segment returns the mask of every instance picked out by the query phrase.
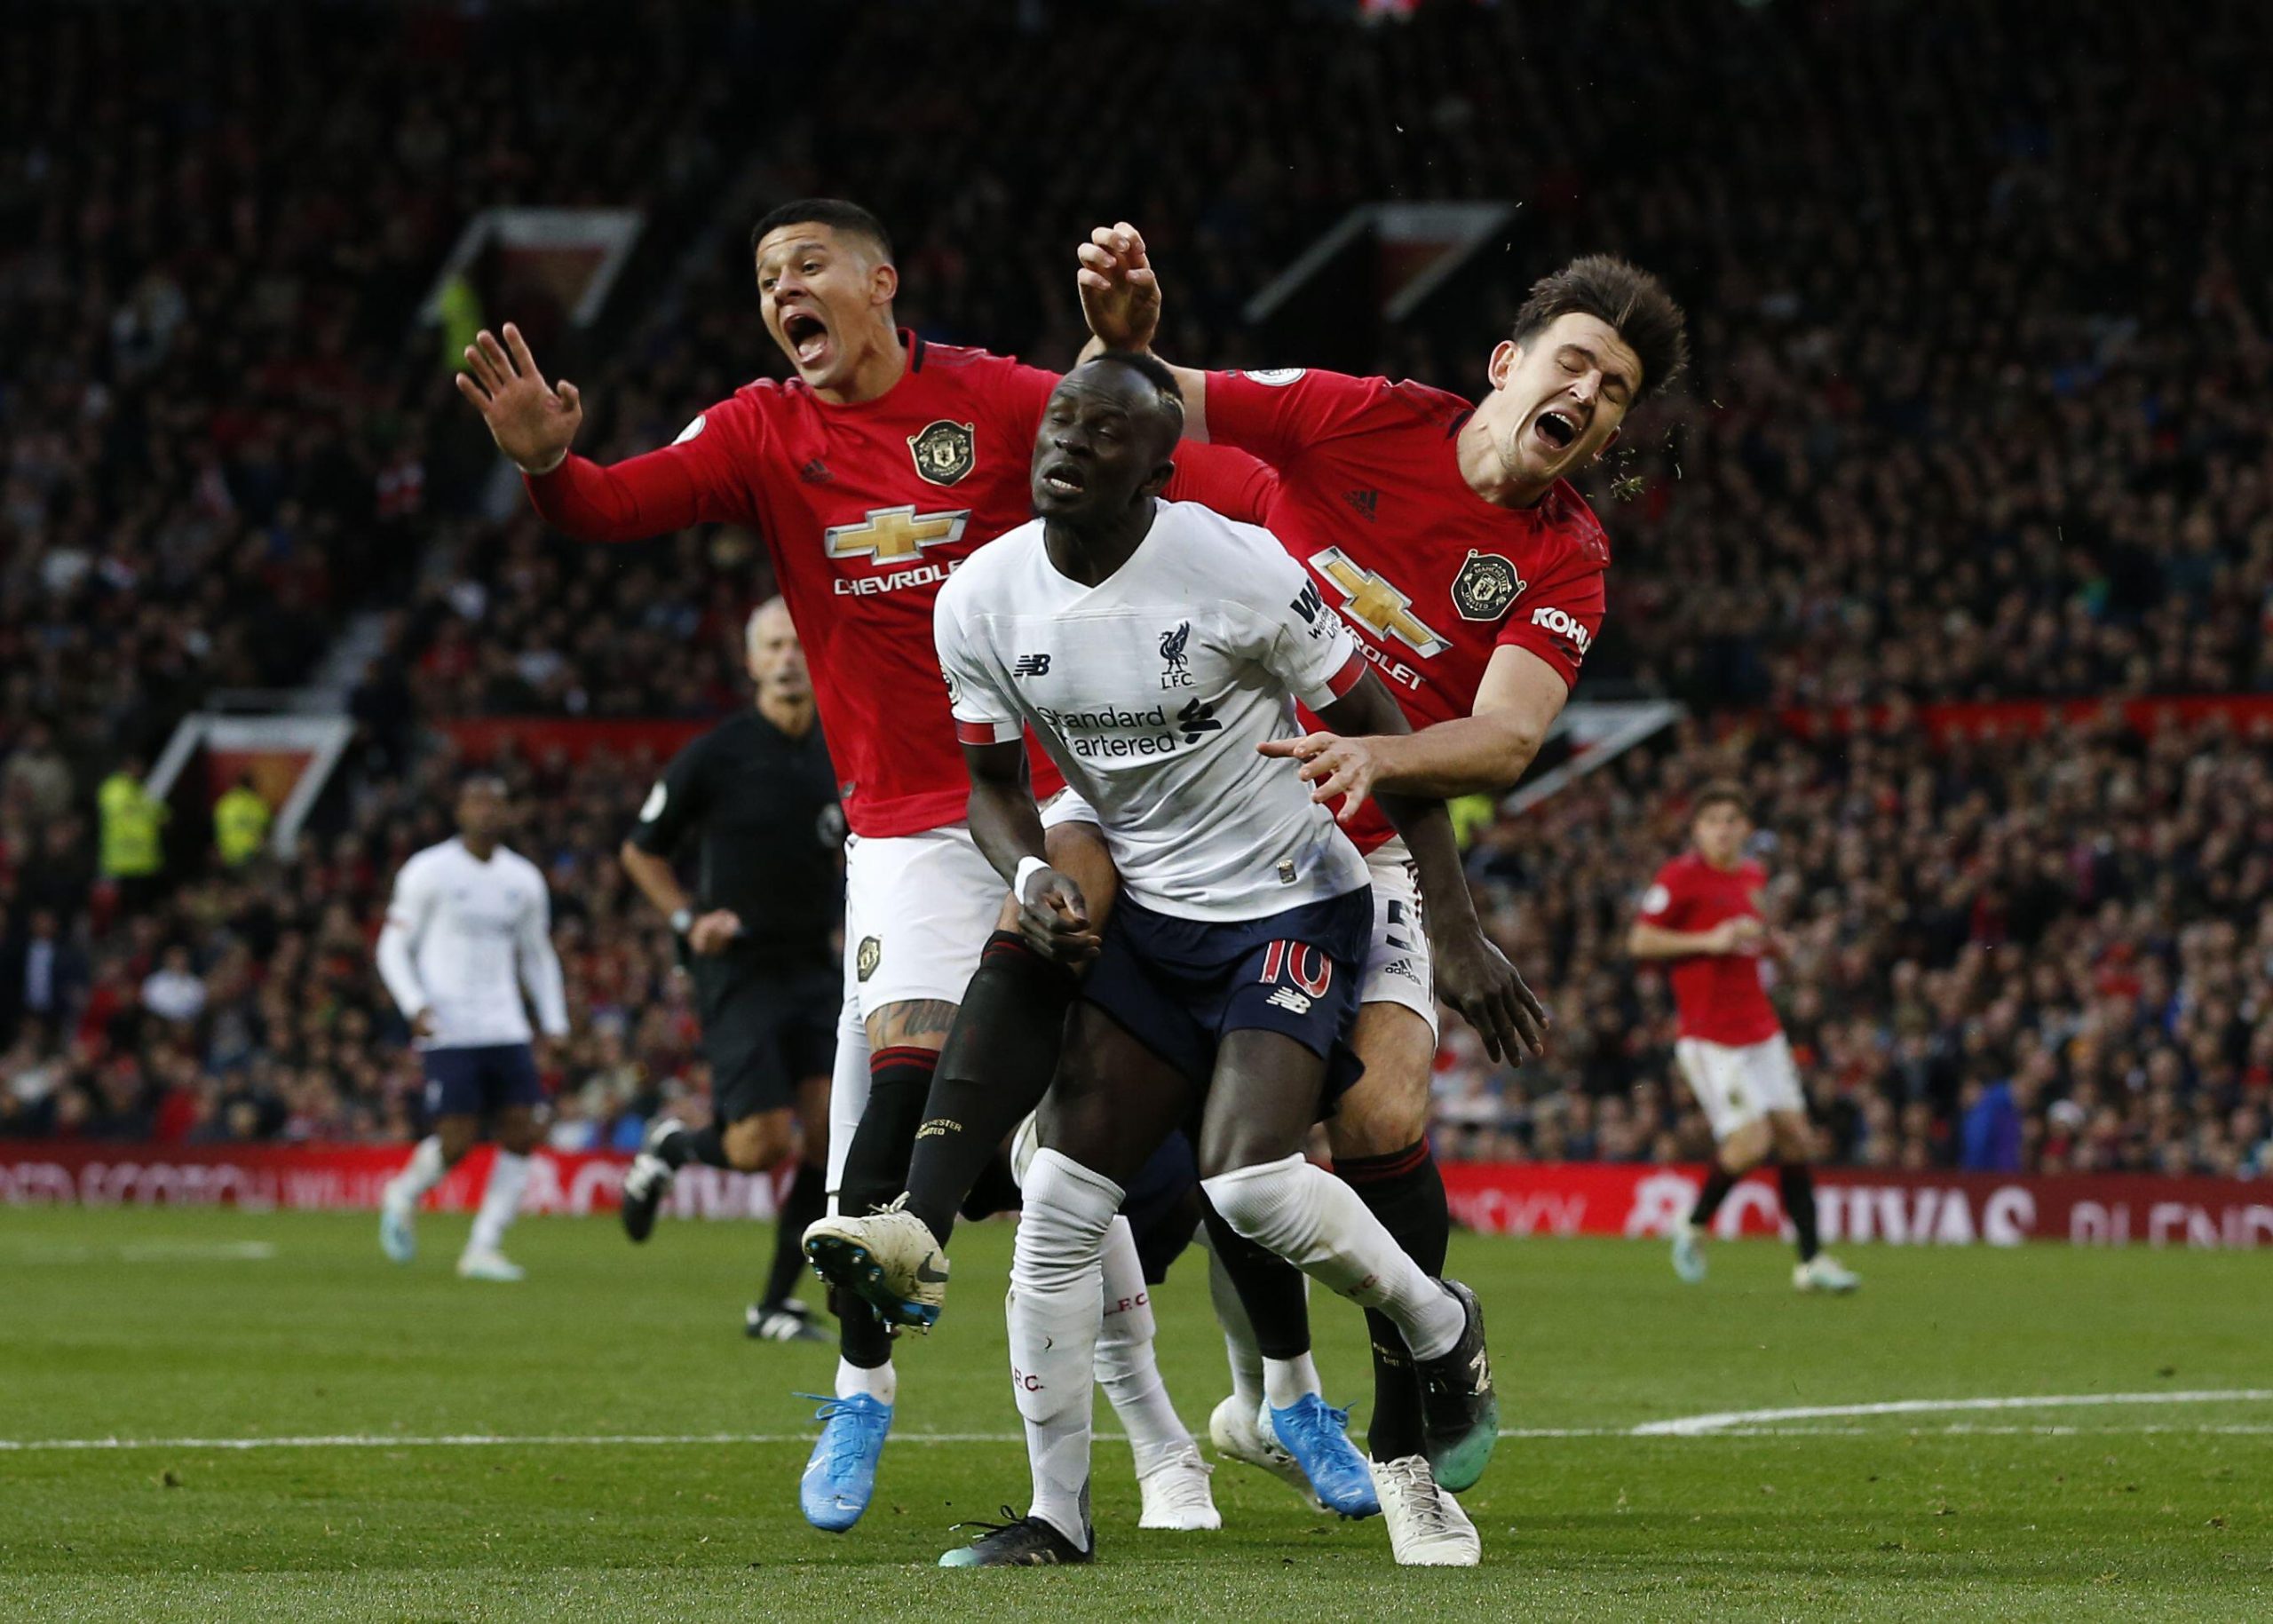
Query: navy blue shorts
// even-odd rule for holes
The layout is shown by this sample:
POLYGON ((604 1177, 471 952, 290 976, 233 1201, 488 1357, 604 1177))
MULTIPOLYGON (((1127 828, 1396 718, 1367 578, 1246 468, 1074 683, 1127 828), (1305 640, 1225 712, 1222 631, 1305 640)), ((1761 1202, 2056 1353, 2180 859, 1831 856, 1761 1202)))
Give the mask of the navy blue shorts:
POLYGON ((1196 1157, 1191 1139, 1182 1131, 1170 1133, 1126 1191, 1121 1211, 1129 1221, 1146 1282, 1156 1285, 1164 1281, 1168 1267, 1190 1242, 1201 1217, 1196 1157))
POLYGON ((1282 1032, 1328 1062, 1325 1099, 1330 1105, 1363 1072, 1350 1044, 1374 923, 1371 888, 1362 886, 1341 896, 1247 922, 1206 922, 1168 916, 1122 898, 1109 916, 1099 956, 1088 975, 1082 994, 1148 1048, 1204 1089, 1212 1076, 1223 1035, 1241 1029, 1282 1032))
POLYGON ((487 1115, 509 1106, 540 1105, 546 1097, 530 1043, 432 1049, 422 1052, 427 1080, 424 1104, 429 1119, 456 1115, 487 1115))

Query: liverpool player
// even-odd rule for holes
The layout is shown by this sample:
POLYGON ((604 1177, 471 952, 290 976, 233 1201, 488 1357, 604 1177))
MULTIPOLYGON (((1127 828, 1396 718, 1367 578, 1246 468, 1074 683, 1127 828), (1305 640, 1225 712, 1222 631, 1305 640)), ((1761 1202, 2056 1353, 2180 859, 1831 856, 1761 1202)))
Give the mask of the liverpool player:
MULTIPOLYGON (((930 345, 891 319, 898 281, 888 233, 868 211, 837 199, 785 203, 757 222, 751 236, 762 319, 796 373, 788 382, 756 381, 697 416, 671 446, 605 468, 571 452, 582 409, 573 383, 547 384, 518 330, 480 334, 457 381, 551 523, 581 540, 630 541, 707 521, 739 521, 765 535, 782 596, 803 634, 819 713, 840 782, 847 826, 844 989, 831 1091, 828 1193, 842 1211, 865 1212, 898 1194, 941 1043, 964 996, 1008 982, 1007 1008, 1061 996, 1013 931, 993 935, 1003 888, 962 825, 967 787, 931 639, 931 605, 942 582, 978 546, 1028 517, 1027 454, 1056 376, 972 349, 930 345)), ((897 1390, 885 1327, 858 1313, 843 1315, 836 1395, 803 1483, 804 1509, 817 1527, 849 1529, 868 1503, 897 1390)), ((1060 781, 1047 760, 1034 761, 1035 786, 1045 795, 1060 781)), ((1063 863, 1080 878, 1085 853, 1076 850, 1063 863)))
MULTIPOLYGON (((1425 1269, 1442 1271, 1449 1228, 1444 1188, 1426 1137, 1437 1001, 1406 856, 1371 801, 1382 791, 1442 796, 1502 790, 1523 772, 1563 707, 1603 619, 1609 542, 1570 478, 1614 445, 1629 410, 1680 371, 1686 352, 1683 314, 1653 277, 1618 259, 1581 257, 1536 283, 1488 362, 1491 390, 1480 402, 1417 384, 1300 369, 1217 373, 1175 369, 1187 402, 1186 435, 1241 448, 1277 471, 1267 521, 1347 621, 1418 731, 1399 736, 1341 737, 1323 729, 1265 749, 1295 758, 1319 800, 1333 802, 1372 866, 1377 918, 1355 1043, 1367 1073, 1327 1126, 1336 1168, 1425 1269)), ((1377 1396, 1368 1442, 1394 1549, 1399 1562, 1458 1565, 1477 1560, 1478 1539, 1465 1516, 1432 1479, 1422 1453, 1418 1389, 1391 1327, 1371 1314, 1377 1396)), ((1150 346, 1160 319, 1160 289, 1140 234, 1126 222, 1098 229, 1079 250, 1081 297, 1097 339, 1113 347, 1150 346)), ((1219 1410, 1216 1433, 1238 1452, 1239 1415, 1219 1410)), ((1281 1359, 1308 1352, 1306 1337, 1260 1351, 1281 1359)), ((1287 1322, 1283 1298, 1268 1319, 1287 1322)))
MULTIPOLYGON (((1110 353, 1068 374, 1051 398, 1033 451, 1034 522, 1017 529, 956 574, 936 606, 937 644, 971 780, 970 824, 981 848, 1021 894, 1059 897, 1064 915, 1087 914, 1078 883, 1051 868, 1020 740, 1030 726, 1097 815, 1123 888, 1083 988, 1073 1041, 1043 1109, 1012 1271, 1010 1350, 1035 1483, 1032 1512, 946 1559, 951 1566, 1089 1561, 1089 1365, 1097 1320, 1098 1252, 1132 1179, 1177 1125, 1193 1120, 1201 1187, 1236 1232, 1388 1317, 1426 1376, 1429 1453, 1446 1479, 1464 1487, 1481 1473, 1498 1429, 1479 1312, 1469 1293, 1425 1275, 1348 1188, 1306 1162, 1300 1149, 1320 1105, 1356 1074, 1346 1048, 1373 913, 1365 860, 1299 783, 1258 757, 1255 746, 1290 729, 1295 697, 1361 732, 1402 728, 1403 717, 1335 615, 1266 531, 1225 521, 1197 503, 1161 503, 1182 420, 1173 380, 1152 358, 1110 353)), ((1412 844, 1430 899, 1447 992, 1465 1007, 1498 1010, 1494 1035, 1509 1048, 1519 982, 1477 924, 1442 804, 1398 796, 1386 803, 1412 844)))
POLYGON ((1802 1291, 1852 1292, 1859 1278, 1818 1250, 1806 1104, 1789 1046, 1762 985, 1762 959, 1771 941, 1758 904, 1766 873, 1745 851, 1752 830, 1746 797, 1733 784, 1713 784, 1699 791, 1692 805, 1691 850, 1662 867, 1643 900, 1627 946, 1635 959, 1666 961, 1678 1016, 1675 1062, 1707 1119, 1717 1147, 1716 1162, 1690 1217, 1673 1242, 1673 1264, 1681 1279, 1696 1284, 1707 1276, 1701 1245, 1707 1226, 1732 1185, 1771 1156, 1777 1163, 1784 1208, 1794 1231, 1799 1258, 1793 1282, 1802 1291))

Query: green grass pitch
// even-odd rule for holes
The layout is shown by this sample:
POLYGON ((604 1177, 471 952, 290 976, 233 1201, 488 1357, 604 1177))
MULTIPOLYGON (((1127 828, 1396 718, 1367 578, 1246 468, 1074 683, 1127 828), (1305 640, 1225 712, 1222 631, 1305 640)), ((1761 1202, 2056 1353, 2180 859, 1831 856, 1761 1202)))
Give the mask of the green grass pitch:
MULTIPOLYGON (((899 1424, 871 1514, 849 1537, 807 1529, 794 1493, 813 1408, 790 1393, 826 1390, 834 1350, 746 1343, 738 1318, 771 1238, 757 1225, 668 1224, 638 1251, 608 1221, 527 1220, 509 1240, 531 1277, 519 1287, 462 1283, 450 1271, 464 1221, 426 1217, 416 1265, 383 1263, 370 1217, 160 1211, 0 1210, 0 1619, 507 1620, 2261 1620, 2273 1618, 2273 1401, 2265 1397, 1770 1419, 1683 1436, 1633 1435, 1635 1425, 1733 1411, 2039 1395, 2197 1394, 2273 1388, 2273 1256, 2192 1252, 1858 1248, 1865 1288, 1848 1301, 1795 1297, 1786 1250, 1762 1243, 1718 1247, 1706 1287, 1679 1287, 1655 1243, 1457 1240, 1453 1263, 1486 1302, 1507 1425, 1517 1428, 1467 1504, 1486 1539, 1479 1571, 1398 1572, 1379 1524, 1321 1520, 1273 1480, 1229 1464, 1214 1479, 1229 1526, 1212 1535, 1138 1533, 1126 1445, 1101 1443, 1096 1491, 1102 1560, 1091 1570, 939 1573, 952 1524, 1025 1498, 1000 1307, 1010 1229, 979 1225, 959 1239, 950 1311, 936 1335, 904 1347, 899 1424), (127 1448, 22 1448, 29 1440, 151 1439, 127 1448), (230 1450, 210 1440, 400 1438, 230 1450), (539 1440, 493 1445, 414 1441, 469 1435, 539 1440)), ((1163 1364, 1186 1422, 1201 1425, 1224 1382, 1198 1258, 1160 1290, 1163 1364)), ((1315 1311, 1331 1394, 1363 1399, 1362 1329, 1353 1311, 1323 1299, 1315 1311)))

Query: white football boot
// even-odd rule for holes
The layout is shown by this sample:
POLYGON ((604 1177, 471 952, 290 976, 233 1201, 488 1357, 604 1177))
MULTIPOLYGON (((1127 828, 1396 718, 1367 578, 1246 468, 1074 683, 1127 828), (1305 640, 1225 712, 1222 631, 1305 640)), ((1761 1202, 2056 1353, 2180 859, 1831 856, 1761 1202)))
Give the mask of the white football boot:
POLYGON ((1452 1493, 1437 1485, 1423 1456, 1414 1454, 1387 1462, 1368 1462, 1397 1564, 1414 1566, 1477 1566, 1480 1561, 1480 1536, 1452 1493))
POLYGON ((522 1281, 526 1271, 495 1248, 479 1250, 469 1250, 460 1256, 456 1265, 456 1274, 463 1279, 507 1283, 522 1281))
POLYGON ((1209 1420, 1209 1441, 1219 1455, 1257 1467, 1277 1477, 1292 1487, 1313 1511, 1322 1513, 1326 1510, 1298 1462, 1272 1434, 1260 1425, 1257 1413, 1243 1406, 1235 1395, 1228 1396, 1216 1406, 1209 1420))
POLYGON ((1202 1460, 1196 1446, 1188 1443, 1137 1479, 1143 1501, 1139 1528, 1179 1531, 1213 1531, 1223 1527, 1223 1518, 1213 1501, 1209 1479, 1213 1468, 1202 1460))
POLYGON ((1795 1265, 1794 1272, 1794 1287, 1797 1291, 1842 1294, 1854 1292, 1860 1285, 1859 1276, 1841 1265, 1827 1255, 1820 1253, 1810 1262, 1795 1265))

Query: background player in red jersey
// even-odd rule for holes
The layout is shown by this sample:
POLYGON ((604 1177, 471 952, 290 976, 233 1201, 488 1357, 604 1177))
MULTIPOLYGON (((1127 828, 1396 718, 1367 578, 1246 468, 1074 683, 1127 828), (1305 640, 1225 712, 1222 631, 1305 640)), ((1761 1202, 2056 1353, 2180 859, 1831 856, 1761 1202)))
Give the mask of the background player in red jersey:
MULTIPOLYGON (((1422 384, 1300 369, 1217 373, 1173 368, 1187 401, 1186 434, 1248 452, 1276 471, 1262 514, 1224 510, 1266 523, 1313 575, 1416 726, 1407 737, 1342 738, 1323 731, 1263 748, 1297 759, 1319 801, 1332 801, 1372 867, 1377 917, 1354 1043, 1367 1069, 1327 1126, 1336 1167, 1422 1266, 1441 1273, 1450 1230, 1444 1188, 1427 1137, 1437 1014, 1431 969, 1406 857, 1370 799, 1383 789, 1438 797, 1502 790, 1521 776, 1564 703, 1603 619, 1609 542, 1569 476, 1611 448, 1631 408, 1677 374, 1686 355, 1683 313, 1652 277, 1618 259, 1591 256, 1537 282, 1488 367, 1493 390, 1480 403, 1422 384)), ((1419 1391, 1389 1326, 1369 1315, 1377 1380, 1368 1446, 1394 1549, 1400 1563, 1472 1564, 1480 1544, 1464 1513, 1433 1483, 1420 1449, 1419 1391)), ((1160 317, 1160 288, 1140 234, 1125 222, 1097 229, 1080 250, 1079 287, 1093 333, 1111 348, 1150 348, 1160 317)), ((1210 1423, 1218 1447, 1252 1461, 1253 1367, 1309 1358, 1298 1297, 1258 1301, 1254 1268, 1241 1269, 1259 1346, 1233 1351, 1235 1391, 1210 1423)))
MULTIPOLYGON (((995 969, 975 975, 1003 900, 1002 883, 962 826, 968 787, 931 638, 932 601, 953 567, 973 551, 1029 517, 1029 448, 1057 376, 976 350, 931 345, 892 321, 898 278, 885 227, 865 210, 836 199, 786 203, 758 222, 751 241, 763 319, 797 376, 751 383, 696 416, 671 446, 605 468, 572 452, 582 404, 573 383, 547 384, 517 329, 479 335, 457 384, 527 479, 536 508, 559 529, 585 541, 631 541, 706 521, 735 521, 761 530, 802 639, 851 837, 847 844, 844 990, 832 1089, 829 1193, 845 1211, 866 1212, 899 1194, 939 1050, 962 999, 995 969)), ((824 1529, 849 1529, 867 1506, 896 1393, 887 1331, 872 1315, 845 1314, 834 1398, 801 1487, 805 1515, 824 1529)), ((1012 933, 994 936, 990 964, 1025 951, 1012 933)), ((1059 787, 1055 769, 1037 757, 1034 779, 1041 795, 1059 787)), ((1176 1470, 1205 1470, 1178 1428, 1176 1470)), ((1064 861, 1081 879, 1080 851, 1064 861)))
POLYGON ((1699 793, 1692 811, 1691 850, 1663 866, 1643 899, 1628 947, 1635 959, 1667 961, 1679 1020, 1675 1060, 1710 1125, 1718 1150, 1716 1163, 1674 1247, 1674 1266, 1683 1281, 1700 1282, 1707 1273, 1700 1246, 1707 1227, 1734 1183, 1771 1156, 1777 1162, 1785 1211, 1794 1225, 1800 1260, 1793 1279, 1798 1290, 1855 1290, 1859 1278, 1818 1250, 1806 1102, 1787 1042, 1763 986, 1761 962, 1772 942, 1758 903, 1766 872, 1745 853, 1752 828, 1745 796, 1731 784, 1714 784, 1699 793))

